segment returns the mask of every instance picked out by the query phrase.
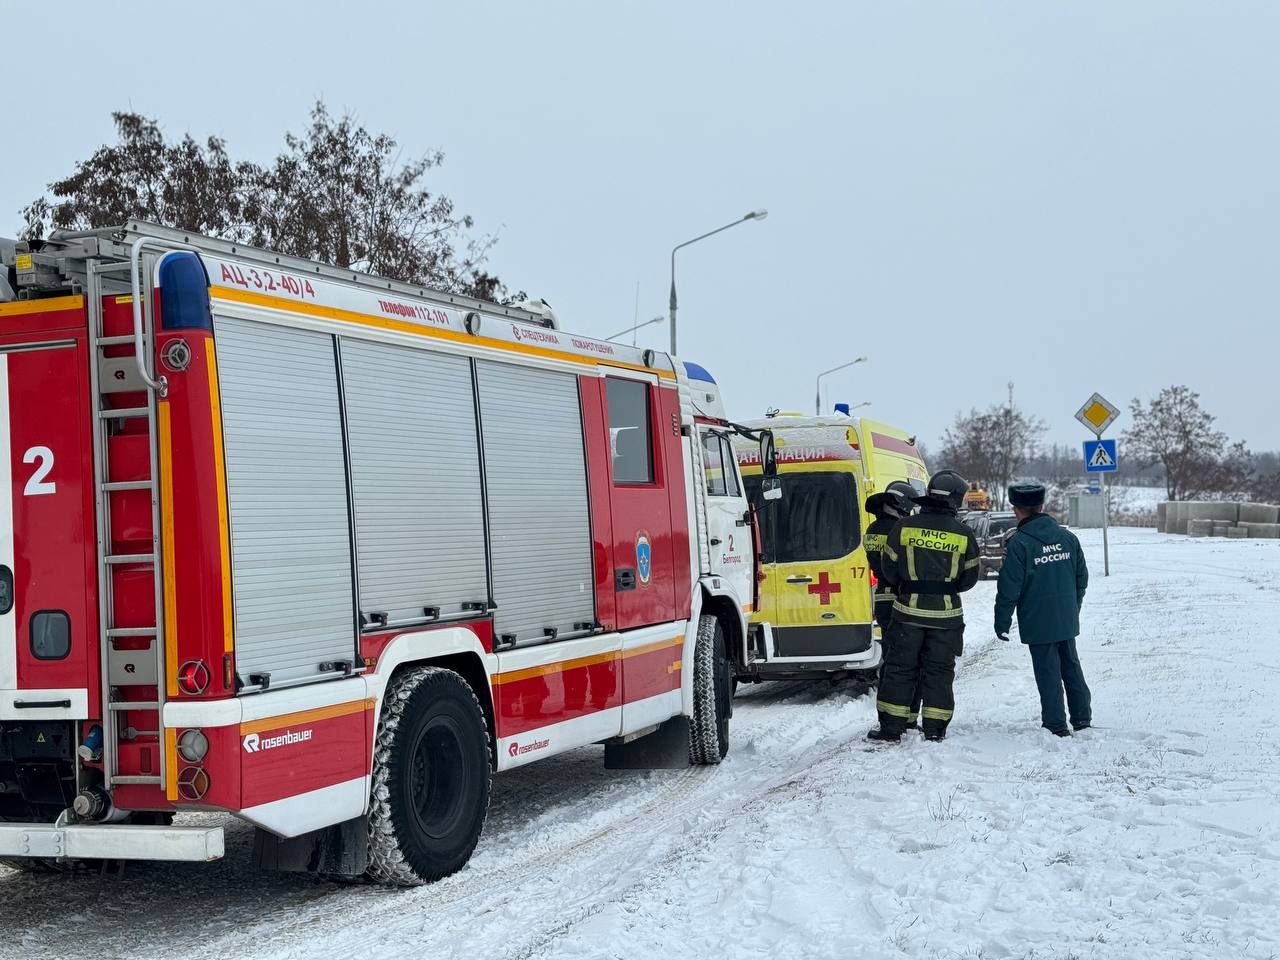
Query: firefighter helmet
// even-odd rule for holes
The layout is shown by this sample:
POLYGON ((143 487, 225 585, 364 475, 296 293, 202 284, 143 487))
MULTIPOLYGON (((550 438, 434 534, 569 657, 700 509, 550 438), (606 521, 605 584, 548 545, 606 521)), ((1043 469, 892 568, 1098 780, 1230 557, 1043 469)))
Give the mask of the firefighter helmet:
POLYGON ((896 519, 900 519, 911 515, 915 508, 911 497, 904 493, 899 489, 893 489, 892 484, 884 493, 883 511, 889 516, 896 519))
POLYGON ((958 510, 962 507, 964 496, 968 489, 968 483, 959 474, 952 470, 941 470, 929 478, 926 494, 915 498, 917 502, 930 501, 944 504, 952 510, 958 510))
POLYGON ((907 482, 902 480, 895 480, 888 484, 886 488, 886 492, 901 494, 909 500, 917 496, 917 489, 907 482))

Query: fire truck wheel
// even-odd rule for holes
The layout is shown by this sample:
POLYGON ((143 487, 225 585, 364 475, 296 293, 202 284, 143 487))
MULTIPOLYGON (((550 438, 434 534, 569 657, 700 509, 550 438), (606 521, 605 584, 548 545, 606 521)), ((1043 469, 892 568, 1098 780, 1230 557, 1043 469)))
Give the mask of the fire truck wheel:
POLYGON ((690 761, 695 764, 717 764, 727 755, 729 744, 729 723, 732 695, 732 667, 727 656, 723 630, 719 620, 712 615, 703 615, 700 619, 694 653, 693 678, 694 697, 693 714, 690 730, 690 761))
POLYGON ((480 837, 489 803, 491 786, 490 741, 484 711, 469 684, 455 671, 434 667, 418 667, 401 672, 392 679, 385 696, 376 739, 368 826, 369 844, 368 876, 376 882, 396 886, 413 886, 434 881, 460 870, 470 857, 480 837))

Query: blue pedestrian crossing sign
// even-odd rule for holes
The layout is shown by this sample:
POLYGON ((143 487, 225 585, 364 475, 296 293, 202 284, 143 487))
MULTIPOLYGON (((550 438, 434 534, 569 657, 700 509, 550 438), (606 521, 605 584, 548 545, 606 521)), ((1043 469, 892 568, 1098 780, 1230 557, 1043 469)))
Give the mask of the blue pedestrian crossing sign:
POLYGON ((1090 473, 1113 472, 1117 470, 1118 464, 1116 439, 1099 439, 1084 442, 1084 456, 1085 470, 1090 473))

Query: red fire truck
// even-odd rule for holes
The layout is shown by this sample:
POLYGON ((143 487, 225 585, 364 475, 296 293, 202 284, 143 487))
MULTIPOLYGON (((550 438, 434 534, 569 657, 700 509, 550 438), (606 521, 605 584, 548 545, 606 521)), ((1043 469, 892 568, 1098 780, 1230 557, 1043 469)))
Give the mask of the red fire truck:
POLYGON ((724 419, 694 408, 707 372, 660 353, 568 334, 542 313, 486 303, 142 223, 121 227, 0 246, 0 859, 15 865, 57 865, 88 859, 214 860, 223 854, 222 828, 173 816, 190 810, 228 811, 256 826, 258 862, 411 885, 447 875, 465 864, 481 834, 493 773, 587 744, 605 743, 607 764, 717 763, 727 752, 733 664, 743 659, 758 570, 753 527, 724 419))

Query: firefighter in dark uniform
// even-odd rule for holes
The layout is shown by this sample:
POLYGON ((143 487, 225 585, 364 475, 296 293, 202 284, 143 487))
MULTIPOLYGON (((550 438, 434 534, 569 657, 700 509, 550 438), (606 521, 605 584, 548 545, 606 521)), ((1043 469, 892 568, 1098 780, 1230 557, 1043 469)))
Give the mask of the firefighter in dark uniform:
POLYGON ((914 512, 910 497, 915 494, 911 487, 901 481, 893 481, 884 492, 871 495, 865 502, 866 513, 875 518, 868 527, 864 539, 864 547, 870 569, 877 583, 873 596, 874 618, 881 630, 882 660, 880 674, 882 678, 887 655, 893 604, 896 598, 893 589, 883 580, 882 551, 887 535, 898 521, 914 512))
POLYGON ((1079 629, 1079 613, 1088 583, 1087 566, 1078 539, 1042 511, 1046 489, 1040 484, 1020 484, 1009 487, 1009 500, 1019 521, 1016 533, 1010 538, 998 581, 994 624, 997 635, 1006 642, 1016 610, 1021 641, 1028 646, 1041 702, 1042 725, 1058 736, 1071 736, 1063 700, 1065 691, 1071 726, 1078 730, 1091 726, 1091 695, 1082 670, 1076 646, 1079 629))
POLYGON ((972 588, 979 579, 979 546, 970 529, 956 517, 969 484, 954 471, 943 470, 931 477, 925 495, 913 498, 921 506, 920 513, 900 520, 885 538, 881 565, 885 581, 895 592, 888 656, 878 694, 879 727, 868 734, 871 740, 897 742, 907 728, 915 725, 914 694, 918 687, 921 698, 921 724, 926 740, 943 740, 954 710, 953 685, 956 659, 963 652, 963 611, 959 594, 972 588))

